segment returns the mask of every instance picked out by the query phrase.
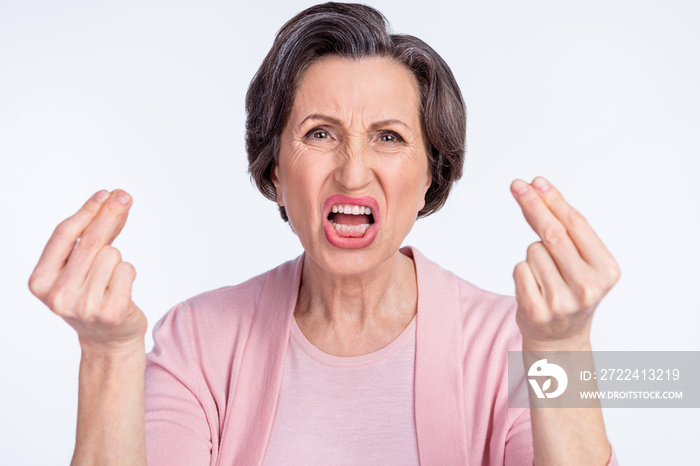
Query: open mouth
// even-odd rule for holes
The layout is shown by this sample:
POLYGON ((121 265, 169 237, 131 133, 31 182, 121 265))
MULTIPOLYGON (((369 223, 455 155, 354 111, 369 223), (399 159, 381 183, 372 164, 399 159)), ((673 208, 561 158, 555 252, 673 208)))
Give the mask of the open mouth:
POLYGON ((343 204, 334 204, 327 218, 335 229, 337 234, 342 237, 356 238, 363 237, 371 225, 375 223, 374 217, 370 207, 366 206, 343 204))
POLYGON ((373 197, 352 197, 341 195, 333 195, 326 200, 324 207, 325 218, 323 223, 325 235, 330 244, 336 247, 354 249, 367 247, 372 244, 377 235, 380 221, 379 213, 379 205, 373 197))

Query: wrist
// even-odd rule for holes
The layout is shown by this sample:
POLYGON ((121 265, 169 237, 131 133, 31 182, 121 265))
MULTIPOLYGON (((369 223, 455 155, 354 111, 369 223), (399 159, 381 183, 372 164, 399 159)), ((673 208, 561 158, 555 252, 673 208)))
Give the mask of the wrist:
POLYGON ((114 342, 108 343, 79 339, 80 343, 82 357, 94 360, 120 360, 133 358, 135 356, 145 356, 145 337, 140 337, 134 340, 123 342, 114 342))
POLYGON ((587 333, 586 335, 580 335, 564 339, 550 340, 540 340, 525 338, 524 336, 522 347, 523 351, 592 351, 592 346, 590 341, 590 337, 587 333))

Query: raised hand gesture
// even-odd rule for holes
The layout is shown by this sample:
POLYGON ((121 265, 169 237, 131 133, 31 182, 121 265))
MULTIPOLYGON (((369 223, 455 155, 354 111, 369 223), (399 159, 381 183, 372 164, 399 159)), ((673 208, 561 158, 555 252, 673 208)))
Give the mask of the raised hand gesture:
POLYGON ((145 435, 144 380, 145 364, 144 337, 147 327, 145 315, 131 300, 131 287, 136 274, 133 266, 121 260, 121 254, 111 244, 125 224, 131 203, 131 197, 124 191, 116 190, 111 193, 101 190, 91 197, 76 214, 60 223, 49 240, 29 281, 29 289, 54 312, 68 322, 78 333, 82 352, 80 367, 78 412, 76 442, 72 465, 95 464, 107 465, 118 464, 146 465, 145 435))
POLYGON ((511 191, 522 209, 525 219, 542 240, 528 246, 526 261, 516 264, 514 275, 518 305, 517 322, 522 333, 525 348, 550 349, 588 349, 593 313, 601 300, 619 279, 620 273, 619 267, 604 245, 582 215, 567 203, 559 192, 545 178, 537 177, 529 184, 521 180, 513 181, 511 191))
MULTIPOLYGON (((542 240, 528 246, 526 261, 516 264, 514 275, 518 305, 516 320, 523 337, 523 358, 526 368, 541 357, 539 351, 591 351, 590 330, 594 312, 601 300, 620 278, 619 267, 607 249, 581 214, 569 205, 558 191, 545 178, 537 177, 529 184, 521 180, 513 181, 511 191, 522 209, 525 219, 542 240)), ((596 464, 612 466, 617 464, 608 441, 600 407, 575 409, 539 407, 535 405, 530 411, 534 451, 534 463, 540 465, 589 465, 596 464)), ((588 353, 589 360, 593 362, 592 353, 588 353)))
POLYGON ((131 288, 135 275, 134 266, 122 261, 120 252, 111 245, 125 224, 132 199, 125 191, 117 190, 111 193, 101 190, 91 197, 77 213, 59 224, 47 244, 29 280, 29 289, 55 313, 68 322, 77 332, 82 346, 107 351, 120 348, 141 340, 146 331, 147 323, 144 315, 131 299, 131 288))

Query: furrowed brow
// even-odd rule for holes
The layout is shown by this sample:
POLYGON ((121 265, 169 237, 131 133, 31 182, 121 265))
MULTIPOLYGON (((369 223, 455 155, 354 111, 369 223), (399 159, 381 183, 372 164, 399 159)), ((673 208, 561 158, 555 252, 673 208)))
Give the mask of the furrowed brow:
POLYGON ((388 119, 372 123, 370 126, 370 130, 375 131, 384 127, 395 125, 402 126, 409 130, 411 129, 406 123, 401 120, 397 119, 388 119))
POLYGON ((310 120, 317 120, 324 121, 336 126, 342 126, 342 122, 335 118, 327 115, 321 114, 311 114, 307 116, 300 122, 299 127, 301 127, 305 123, 310 120))

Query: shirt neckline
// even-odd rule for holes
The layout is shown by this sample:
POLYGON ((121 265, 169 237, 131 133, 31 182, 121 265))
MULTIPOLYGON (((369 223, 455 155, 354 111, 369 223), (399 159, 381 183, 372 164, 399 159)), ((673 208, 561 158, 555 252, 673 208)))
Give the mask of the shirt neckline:
POLYGON ((378 362, 392 355, 402 348, 406 343, 415 338, 416 332, 416 315, 404 330, 391 342, 386 346, 376 351, 367 354, 356 356, 337 356, 329 354, 321 350, 312 344, 301 331, 295 319, 292 317, 291 334, 291 339, 303 352, 316 361, 324 365, 334 367, 345 367, 343 368, 364 366, 378 362))

